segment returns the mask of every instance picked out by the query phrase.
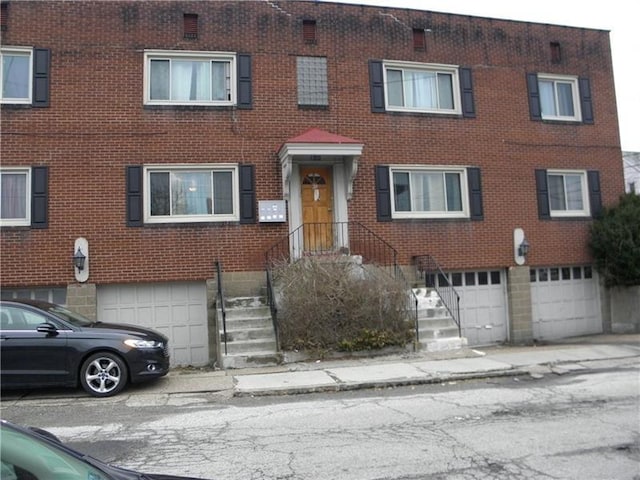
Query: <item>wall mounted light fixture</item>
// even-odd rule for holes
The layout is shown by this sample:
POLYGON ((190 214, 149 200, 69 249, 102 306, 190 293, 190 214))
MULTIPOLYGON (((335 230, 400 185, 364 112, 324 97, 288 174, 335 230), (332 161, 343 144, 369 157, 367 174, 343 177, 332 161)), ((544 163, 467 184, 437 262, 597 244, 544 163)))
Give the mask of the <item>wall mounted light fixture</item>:
POLYGON ((525 237, 524 232, 522 228, 515 228, 513 233, 514 257, 515 263, 518 265, 525 265, 526 257, 529 253, 530 249, 530 244, 525 237))
POLYGON ((76 269, 80 271, 84 269, 86 258, 86 256, 82 251, 80 247, 78 247, 78 248, 73 256, 73 263, 76 269))
POLYGON ((75 240, 74 249, 74 253, 72 257, 72 261, 75 277, 78 282, 87 282, 89 275, 89 256, 88 241, 82 237, 75 240))

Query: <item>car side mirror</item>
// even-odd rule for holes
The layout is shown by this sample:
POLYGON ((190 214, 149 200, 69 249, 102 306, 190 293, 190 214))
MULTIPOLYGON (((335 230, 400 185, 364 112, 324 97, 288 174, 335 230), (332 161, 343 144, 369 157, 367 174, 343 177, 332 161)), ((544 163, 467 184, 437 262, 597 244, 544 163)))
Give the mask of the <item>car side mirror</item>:
POLYGON ((53 324, 46 322, 45 323, 39 324, 37 327, 37 332, 42 333, 44 333, 48 335, 56 335, 57 333, 57 328, 53 324))

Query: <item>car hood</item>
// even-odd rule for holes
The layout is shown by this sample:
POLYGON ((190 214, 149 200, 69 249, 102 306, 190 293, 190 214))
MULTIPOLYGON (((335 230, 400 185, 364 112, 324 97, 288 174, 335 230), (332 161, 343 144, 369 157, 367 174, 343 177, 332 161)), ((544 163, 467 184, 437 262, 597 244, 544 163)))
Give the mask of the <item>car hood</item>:
POLYGON ((140 337, 157 339, 159 338, 166 342, 168 340, 166 336, 154 330, 140 326, 135 325, 115 323, 96 322, 88 326, 83 327, 83 330, 99 329, 113 333, 134 335, 140 337))

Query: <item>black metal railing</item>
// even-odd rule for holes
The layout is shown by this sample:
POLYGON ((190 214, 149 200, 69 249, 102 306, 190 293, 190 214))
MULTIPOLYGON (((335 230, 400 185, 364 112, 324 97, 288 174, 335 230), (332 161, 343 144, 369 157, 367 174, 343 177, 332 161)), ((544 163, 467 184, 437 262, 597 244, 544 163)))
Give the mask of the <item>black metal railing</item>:
POLYGON ((363 225, 358 222, 339 222, 335 223, 305 223, 294 230, 271 247, 265 254, 267 267, 272 267, 278 264, 285 264, 306 256, 325 255, 343 255, 362 256, 362 264, 374 264, 384 269, 393 277, 397 264, 397 251, 386 241, 363 225))
POLYGON ((418 278, 424 278, 426 288, 432 288, 436 291, 458 328, 459 337, 462 337, 460 313, 460 298, 449 277, 444 273, 435 259, 429 255, 413 256, 413 259, 418 278))
POLYGON ((266 271, 267 285, 267 298, 268 304, 270 308, 270 312, 275 335, 276 345, 276 351, 279 352, 280 350, 280 341, 278 324, 277 319, 277 304, 275 296, 275 290, 273 278, 273 274, 272 269, 267 267, 266 271))
POLYGON ((223 330, 224 352, 227 356, 227 342, 226 319, 226 313, 222 277, 222 267, 220 262, 216 260, 215 265, 216 269, 217 289, 217 296, 216 300, 217 308, 220 310, 221 314, 223 330))
POLYGON ((267 293, 279 349, 279 342, 277 334, 277 309, 275 300, 273 280, 273 269, 280 265, 285 265, 305 257, 315 256, 348 255, 361 257, 361 263, 375 265, 377 269, 403 282, 407 286, 408 296, 408 310, 415 326, 416 338, 416 346, 418 339, 418 300, 397 263, 397 251, 387 242, 377 234, 358 222, 339 222, 335 223, 306 223, 297 228, 277 242, 265 253, 265 259, 267 279, 267 293))

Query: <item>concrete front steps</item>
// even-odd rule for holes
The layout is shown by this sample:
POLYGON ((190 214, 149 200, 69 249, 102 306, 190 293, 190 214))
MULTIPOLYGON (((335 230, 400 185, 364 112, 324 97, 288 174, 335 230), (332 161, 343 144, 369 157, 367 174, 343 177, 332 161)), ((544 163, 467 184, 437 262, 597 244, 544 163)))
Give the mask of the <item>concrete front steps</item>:
POLYGON ((467 339, 459 337, 459 332, 458 327, 439 297, 434 290, 425 288, 414 288, 413 290, 418 300, 418 321, 419 347, 421 351, 436 352, 455 350, 467 346, 467 339))
MULTIPOLYGON (((276 365, 282 363, 282 355, 277 351, 275 334, 271 318, 270 309, 263 297, 237 297, 225 300, 226 324, 226 355, 225 351, 225 334, 223 328, 222 321, 219 322, 220 334, 220 343, 222 362, 222 368, 243 368, 276 365)), ((221 313, 218 309, 218 315, 221 320, 221 313)))

